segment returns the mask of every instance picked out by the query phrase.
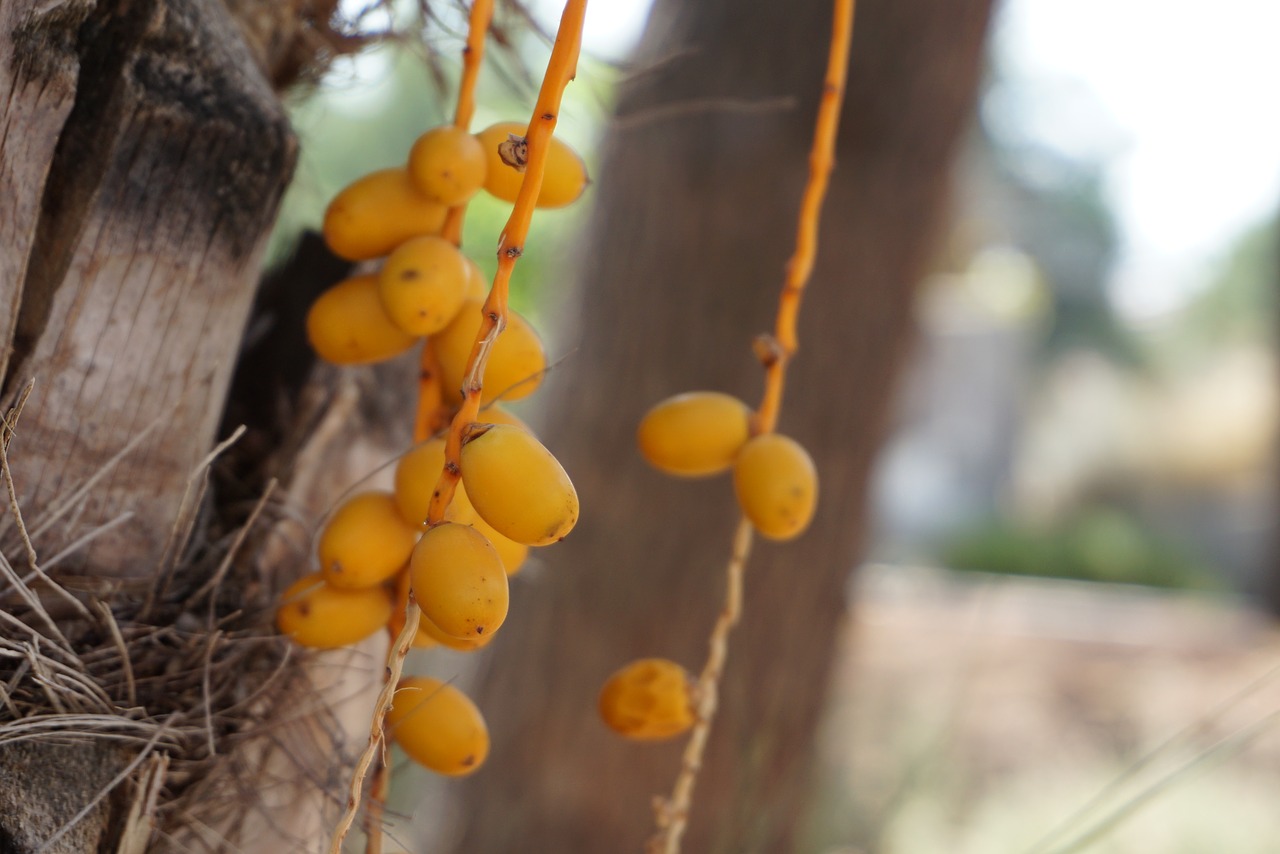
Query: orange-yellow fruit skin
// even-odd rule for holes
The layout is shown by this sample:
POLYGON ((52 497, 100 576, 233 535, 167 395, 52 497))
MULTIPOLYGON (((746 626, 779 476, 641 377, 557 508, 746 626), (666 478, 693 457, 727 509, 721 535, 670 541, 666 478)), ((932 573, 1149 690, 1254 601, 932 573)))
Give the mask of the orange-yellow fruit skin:
MULTIPOLYGON (((403 629, 407 619, 407 608, 409 600, 410 584, 407 568, 396 577, 395 597, 391 614, 387 626, 393 644, 403 629)), ((430 648, 440 645, 438 641, 424 629, 424 619, 420 617, 418 627, 410 646, 414 648, 430 648)))
MULTIPOLYGON (((508 577, 516 575, 522 567, 528 555, 530 547, 526 544, 515 542, 498 532, 476 514, 469 524, 482 534, 490 543, 498 554, 508 577)), ((460 490, 463 485, 459 484, 460 490)))
POLYGON ((503 407, 497 404, 490 404, 482 409, 477 420, 482 423, 504 424, 517 427, 533 434, 533 430, 521 419, 503 407))
POLYGON ((497 631, 506 618, 509 601, 507 576, 500 557, 492 545, 478 531, 467 525, 445 522, 426 531, 414 549, 410 562, 410 575, 413 594, 425 616, 444 633, 457 638, 478 639, 497 631))
POLYGON ((467 273, 464 299, 475 299, 483 301, 487 295, 491 284, 477 263, 470 258, 466 258, 467 273))
POLYGON ((463 129, 447 125, 428 130, 417 139, 411 149, 408 160, 408 170, 416 187, 424 195, 445 206, 452 207, 467 201, 483 186, 487 167, 485 153, 478 139, 463 129))
POLYGON ((575 488, 558 460, 531 434, 515 426, 492 425, 480 433, 474 433, 465 440, 461 452, 462 479, 476 513, 499 533, 515 542, 534 546, 551 544, 565 537, 577 523, 579 503, 575 488))
POLYGON ((417 340, 392 322, 382 305, 375 276, 367 275, 343 280, 320 295, 308 312, 306 327, 309 342, 320 358, 338 365, 370 364, 386 360, 407 351, 417 340))
POLYGON ((741 509, 760 534, 772 540, 788 540, 800 535, 808 526, 815 512, 817 499, 817 470, 808 452, 792 438, 776 434, 765 434, 754 437, 744 445, 734 464, 734 487, 741 509))
POLYGON ((440 645, 459 652, 469 652, 484 648, 496 636, 496 632, 486 634, 478 638, 456 638, 444 632, 432 622, 424 613, 419 622, 419 633, 424 634, 440 645))
POLYGON ((675 736, 689 729, 696 720, 691 697, 692 679, 682 666, 669 660, 657 658, 647 658, 632 662, 614 673, 606 682, 599 697, 598 706, 602 720, 614 731, 628 738, 639 740, 660 740, 675 736))
MULTIPOLYGON (((437 437, 426 441, 403 456, 397 464, 394 481, 394 493, 397 506, 404 519, 418 523, 425 531, 429 507, 445 462, 445 438, 437 437)), ((476 514, 468 498, 463 484, 459 482, 444 517, 446 521, 468 524, 476 520, 476 514)))
POLYGON ((407 240, 394 249, 377 275, 379 297, 391 321, 404 332, 414 336, 426 336, 436 333, 449 324, 462 306, 467 285, 467 259, 450 242, 434 235, 425 235, 407 240))
POLYGON ((447 213, 446 207, 422 195, 414 186, 406 169, 398 168, 373 172, 350 184, 335 197, 326 210, 323 225, 323 234, 327 244, 334 253, 348 260, 368 260, 386 255, 402 242, 414 236, 439 233, 447 213))
POLYGON ((381 491, 358 494, 349 499, 332 514, 320 536, 318 550, 321 571, 329 584, 343 588, 363 588, 380 584, 394 576, 409 558, 421 531, 400 516, 393 495, 381 491))
MULTIPOLYGON (((507 325, 491 349, 482 382, 482 403, 489 403, 500 396, 506 400, 515 400, 527 396, 537 388, 547 365, 546 353, 539 338, 527 321, 513 312, 509 312, 507 325)), ((442 388, 456 403, 460 398, 467 361, 481 325, 483 300, 465 300, 451 323, 431 339, 440 367, 442 388)))
POLYGON ((392 600, 387 590, 379 586, 361 589, 339 589, 325 583, 321 573, 316 572, 299 579, 283 593, 276 617, 278 629, 302 646, 325 649, 336 648, 355 643, 375 633, 388 623, 392 610, 392 600))
POLYGON ((430 677, 410 677, 401 681, 393 697, 392 706, 385 718, 385 729, 411 759, 440 774, 458 776, 472 773, 482 765, 489 751, 489 734, 483 717, 472 701, 452 685, 430 677))
POLYGON ((641 453, 650 464, 665 473, 686 477, 701 477, 717 474, 730 469, 737 454, 749 438, 750 410, 744 403, 733 396, 717 392, 701 391, 681 394, 662 401, 649 410, 641 421, 637 431, 637 441, 641 453))
MULTIPOLYGON (((426 518, 435 487, 444 463, 444 438, 435 438, 428 441, 404 456, 398 464, 395 475, 395 494, 398 507, 405 519, 423 519, 421 526, 426 531, 426 518)), ((486 538, 498 553, 508 576, 516 574, 523 565, 529 550, 527 545, 515 542, 500 534, 478 516, 468 497, 463 483, 459 482, 444 517, 446 521, 456 522, 472 526, 486 538)))
MULTIPOLYGON (((584 162, 571 148, 556 137, 552 137, 545 166, 543 181, 536 204, 543 208, 554 208, 566 206, 579 198, 589 182, 584 162)), ((491 195, 509 202, 515 202, 524 174, 503 162, 497 148, 511 135, 524 136, 527 125, 516 122, 505 122, 493 125, 477 134, 487 162, 484 186, 491 195)))

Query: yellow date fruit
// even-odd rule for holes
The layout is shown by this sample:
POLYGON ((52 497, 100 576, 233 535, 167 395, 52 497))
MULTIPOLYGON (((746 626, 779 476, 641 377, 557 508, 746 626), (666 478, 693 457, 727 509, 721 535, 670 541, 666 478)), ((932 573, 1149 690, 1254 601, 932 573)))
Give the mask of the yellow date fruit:
POLYGON ((477 638, 457 638, 447 634, 437 627, 424 613, 420 619, 419 633, 426 635, 437 643, 452 650, 462 652, 470 652, 486 647, 495 636, 497 632, 487 633, 477 638))
MULTIPOLYGON (((515 400, 531 394, 541 381, 547 365, 547 357, 541 341, 528 322, 513 312, 509 312, 507 325, 490 350, 482 382, 482 403, 488 403, 500 397, 507 400, 515 400)), ((451 323, 431 339, 440 367, 442 387, 455 403, 460 399, 466 365, 481 325, 483 299, 470 299, 465 301, 451 323)))
POLYGON ((393 494, 375 491, 356 495, 344 502, 330 517, 319 538, 318 551, 321 570, 328 584, 343 588, 362 588, 378 585, 391 578, 408 560, 420 533, 419 529, 404 519, 399 512, 393 494))
POLYGON ((680 394, 662 401, 649 410, 641 421, 637 431, 637 442, 642 455, 654 467, 668 474, 686 477, 699 477, 713 475, 728 470, 749 436, 750 409, 741 401, 730 395, 718 392, 702 391, 680 394))
POLYGON ((579 516, 579 500, 573 485, 560 463, 531 433, 511 425, 482 425, 465 439, 461 453, 462 478, 473 506, 480 517, 502 535, 518 543, 535 546, 556 543, 572 530, 579 516))
POLYGON ((398 168, 373 172, 348 185, 334 198, 326 210, 322 229, 325 240, 331 251, 343 258, 354 261, 372 259, 386 255, 402 242, 414 236, 438 233, 444 224, 447 208, 421 194, 413 184, 406 169, 398 168))
POLYGON ((402 680, 396 690, 385 720, 385 729, 410 758, 431 770, 444 775, 459 776, 472 773, 482 765, 489 751, 489 735, 484 719, 475 704, 461 691, 449 684, 430 677, 411 677, 402 680))
POLYGON ((477 263, 470 258, 466 258, 467 276, 465 290, 465 299, 477 299, 483 302, 487 295, 491 284, 477 263))
POLYGON ((490 543, 498 553, 508 577, 516 575, 522 567, 528 555, 530 546, 516 542, 501 534, 476 514, 469 524, 482 534, 490 543))
POLYGON ((307 339, 319 357, 334 364, 343 365, 371 364, 391 358, 409 349, 417 339, 392 322, 379 297, 377 278, 371 274, 343 280, 323 293, 310 308, 306 322, 307 339))
POLYGON ((433 335, 451 322, 462 306, 467 286, 467 259, 448 241, 432 234, 409 239, 397 246, 387 259, 377 276, 379 296, 388 316, 397 327, 413 336, 433 335))
POLYGON ((509 602, 507 575, 497 551, 478 531, 468 525, 444 522, 425 531, 414 550, 410 562, 410 575, 413 594, 424 614, 439 629, 450 636, 463 639, 480 638, 496 632, 506 618, 509 602))
POLYGON ((275 618, 280 631, 302 646, 324 649, 336 648, 352 644, 372 635, 388 623, 392 612, 392 599, 387 590, 379 586, 361 589, 339 589, 325 583, 322 573, 316 572, 299 579, 284 592, 275 618))
MULTIPOLYGON (((576 200, 582 193, 589 182, 585 165, 580 156, 554 135, 551 139, 544 171, 543 181, 536 203, 536 207, 553 208, 566 206, 576 200)), ((506 163, 499 154, 499 146, 512 136, 523 137, 527 126, 517 122, 505 122, 493 125, 477 134, 487 162, 484 187, 491 195, 509 202, 516 200, 524 174, 506 163)))
POLYGON ((748 441, 739 454, 734 465, 734 487, 741 508, 758 532, 769 539, 788 540, 800 535, 808 526, 815 512, 817 497, 817 472, 812 458, 799 443, 788 437, 776 434, 762 434, 748 441))
POLYGON ((479 413, 477 420, 482 423, 504 424, 518 427, 532 434, 532 429, 521 419, 499 404, 494 403, 486 406, 479 413))
POLYGON ((411 149, 408 160, 408 171, 415 185, 422 194, 447 207, 455 206, 467 201, 483 186, 487 167, 485 152, 479 140, 464 129, 447 125, 428 130, 417 139, 411 149))
MULTIPOLYGON (((445 438, 437 437, 426 441, 403 456, 396 466, 394 494, 397 506, 403 518, 418 523, 425 531, 429 507, 445 462, 445 438)), ((464 485, 458 482, 453 497, 445 513, 444 520, 469 524, 476 519, 476 515, 467 496, 464 485)))
MULTIPOLYGON (((409 574, 407 568, 396 577, 395 597, 392 612, 387 624, 388 630, 393 644, 403 629, 407 620, 407 607, 409 602, 410 584, 409 574)), ((420 617, 418 627, 411 644, 412 648, 431 648, 436 646, 440 643, 428 632, 424 630, 425 618, 420 617)))
POLYGON ((639 740, 659 740, 669 738, 688 730, 696 719, 691 697, 692 679, 683 667, 669 659, 647 658, 632 662, 614 673, 606 682, 599 697, 598 707, 602 720, 614 731, 628 738, 639 740))

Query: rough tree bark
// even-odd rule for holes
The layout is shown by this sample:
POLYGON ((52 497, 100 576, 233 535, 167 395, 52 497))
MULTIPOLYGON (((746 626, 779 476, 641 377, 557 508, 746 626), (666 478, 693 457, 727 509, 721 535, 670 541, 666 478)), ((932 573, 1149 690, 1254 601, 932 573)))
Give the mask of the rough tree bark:
MULTIPOLYGON (((771 328, 782 269, 789 252, 829 28, 829 4, 823 0, 796 3, 658 0, 635 63, 641 70, 623 88, 598 181, 597 213, 582 252, 581 329, 564 337, 570 360, 548 396, 547 442, 576 479, 584 510, 580 526, 547 556, 548 570, 517 596, 480 696, 496 742, 488 766, 468 784, 464 826, 456 851, 636 851, 651 828, 650 797, 669 791, 680 746, 638 746, 617 741, 594 718, 595 693, 609 672, 635 656, 662 655, 699 667, 719 601, 736 508, 727 481, 675 482, 646 469, 633 448, 633 430, 645 407, 678 391, 707 388, 758 400, 761 370, 748 350, 751 335, 771 328), (782 96, 796 99, 794 110, 740 109, 782 96)), ((686 850, 694 852, 792 852, 806 803, 813 734, 821 711, 836 629, 845 612, 844 589, 861 544, 864 484, 885 416, 894 372, 908 335, 912 287, 924 270, 946 192, 948 167, 975 97, 990 0, 865 0, 858 10, 850 88, 815 276, 801 324, 801 346, 780 428, 813 451, 822 477, 820 513, 811 531, 793 544, 758 544, 747 573, 746 614, 734 640, 716 730, 698 790, 686 850)))
MULTIPOLYGON (((34 385, 9 452, 20 505, 27 520, 37 522, 90 476, 106 468, 102 480, 34 544, 41 556, 125 514, 130 515, 62 566, 81 578, 77 586, 107 598, 127 578, 150 584, 170 537, 190 475, 210 447, 256 281, 265 238, 293 165, 295 144, 280 106, 220 0, 5 0, 0 5, 0 369, 8 402, 30 381, 34 385), (133 440, 136 446, 108 468, 108 463, 133 440)), ((0 750, 0 804, 0 848, 19 852, 37 849, 123 761, 121 755, 35 742, 0 750)), ((108 843, 112 804, 108 801, 49 851, 90 851, 108 843)))
POLYGON ((1 38, 9 40, 0 87, 5 89, 3 191, 15 203, 0 214, 4 272, 2 305, 7 307, 5 386, 11 392, 31 379, 35 384, 13 452, 19 499, 31 518, 97 470, 155 420, 157 428, 106 474, 72 527, 56 533, 71 538, 128 511, 133 516, 82 556, 96 574, 148 576, 160 558, 191 470, 210 446, 256 281, 262 243, 291 170, 295 146, 279 103, 259 72, 223 4, 214 0, 28 3, 6 0, 1 38))

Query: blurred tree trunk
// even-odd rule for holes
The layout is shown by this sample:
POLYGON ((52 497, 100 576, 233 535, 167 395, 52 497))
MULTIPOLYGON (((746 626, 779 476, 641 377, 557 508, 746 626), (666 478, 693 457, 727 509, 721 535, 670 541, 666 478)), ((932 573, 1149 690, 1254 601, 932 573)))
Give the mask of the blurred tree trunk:
MULTIPOLYGON (((583 520, 568 540, 545 553, 546 571, 516 593, 509 625, 500 635, 479 703, 491 720, 495 744, 488 766, 468 785, 459 851, 635 852, 651 830, 651 796, 668 793, 683 745, 629 745, 610 735, 594 717, 596 691, 611 671, 634 657, 661 654, 698 670, 722 595, 723 570, 737 513, 728 480, 677 482, 647 469, 633 448, 634 427, 646 407, 685 389, 720 389, 758 401, 761 371, 748 346, 755 333, 771 329, 783 267, 790 252, 831 21, 827 0, 794 3, 658 0, 640 48, 634 77, 623 86, 596 187, 598 208, 584 246, 581 282, 581 328, 562 336, 568 361, 552 383, 547 441, 576 480, 583 500, 583 520)), ((785 545, 758 543, 747 573, 745 617, 734 639, 715 732, 698 788, 686 851, 704 853, 794 851, 809 789, 813 736, 820 718, 849 576, 863 543, 864 486, 884 424, 896 368, 908 339, 913 286, 925 271, 947 193, 950 160, 969 118, 978 83, 990 0, 865 0, 858 12, 849 91, 817 267, 801 324, 801 345, 780 427, 812 450, 822 476, 820 515, 805 537, 785 545)))

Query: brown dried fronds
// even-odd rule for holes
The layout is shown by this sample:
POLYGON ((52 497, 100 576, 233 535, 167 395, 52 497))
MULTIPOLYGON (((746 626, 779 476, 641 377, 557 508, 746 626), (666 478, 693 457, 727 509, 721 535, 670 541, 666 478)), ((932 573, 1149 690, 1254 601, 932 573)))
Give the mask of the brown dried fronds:
MULTIPOLYGON (((275 633, 272 621, 278 586, 245 556, 254 552, 268 525, 288 514, 271 487, 235 528, 222 533, 197 528, 194 512, 174 532, 175 543, 189 543, 162 573, 167 582, 120 580, 109 585, 71 585, 41 565, 32 532, 48 528, 45 518, 25 522, 11 490, 5 524, 14 533, 0 549, 0 754, 16 745, 111 745, 122 763, 117 773, 60 833, 64 833, 104 800, 132 792, 121 822, 121 851, 161 850, 169 834, 199 826, 202 850, 239 850, 234 828, 225 827, 226 817, 268 812, 269 768, 283 781, 282 768, 297 768, 288 781, 296 790, 301 775, 320 800, 337 801, 343 788, 336 769, 346 766, 342 734, 289 642, 275 633), (332 774, 312 767, 318 755, 335 765, 332 774), (318 744, 300 746, 299 731, 318 744)), ((0 475, 11 482, 5 443, 0 440, 0 475)), ((212 456, 193 474, 192 483, 203 483, 212 456)))

